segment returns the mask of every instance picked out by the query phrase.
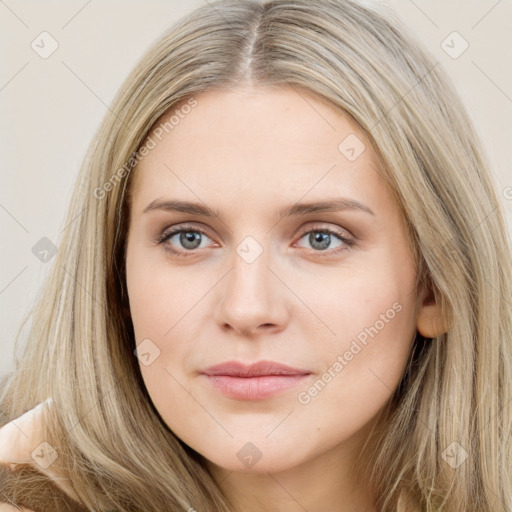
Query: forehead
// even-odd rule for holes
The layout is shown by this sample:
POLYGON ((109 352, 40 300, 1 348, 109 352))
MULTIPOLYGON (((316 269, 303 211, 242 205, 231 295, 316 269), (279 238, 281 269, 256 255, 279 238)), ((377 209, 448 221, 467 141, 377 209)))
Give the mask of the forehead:
POLYGON ((168 192, 196 200, 221 199, 225 202, 240 200, 243 196, 246 205, 264 197, 268 200, 274 198, 283 202, 297 200, 306 194, 311 200, 339 194, 356 195, 362 202, 385 185, 376 156, 367 137, 351 117, 314 94, 304 90, 285 86, 275 87, 243 87, 233 90, 214 90, 201 93, 193 98, 194 102, 183 102, 170 109, 154 126, 150 136, 152 148, 134 170, 134 196, 149 201, 168 192))

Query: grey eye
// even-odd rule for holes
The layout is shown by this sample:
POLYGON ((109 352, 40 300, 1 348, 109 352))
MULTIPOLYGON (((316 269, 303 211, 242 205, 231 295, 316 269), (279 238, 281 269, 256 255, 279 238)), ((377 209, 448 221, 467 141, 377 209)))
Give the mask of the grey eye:
POLYGON ((197 232, 189 231, 184 231, 179 234, 179 240, 183 247, 192 250, 197 248, 200 246, 202 234, 197 232))
POLYGON ((334 248, 340 245, 342 245, 343 241, 339 236, 332 232, 316 230, 312 230, 301 237, 301 240, 306 238, 312 249, 319 251, 325 251, 323 250, 334 248), (339 241, 338 245, 332 246, 333 237, 339 241))

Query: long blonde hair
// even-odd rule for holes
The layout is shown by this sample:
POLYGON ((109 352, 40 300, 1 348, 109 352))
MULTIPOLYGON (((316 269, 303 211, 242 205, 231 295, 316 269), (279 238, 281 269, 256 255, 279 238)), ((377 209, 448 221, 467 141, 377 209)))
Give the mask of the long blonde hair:
POLYGON ((135 343, 126 297, 124 259, 132 171, 140 156, 139 149, 157 120, 170 109, 195 103, 205 89, 231 89, 243 81, 266 85, 287 85, 317 94, 353 117, 370 139, 405 218, 418 271, 418 282, 427 283, 450 323, 448 332, 432 340, 417 336, 404 377, 387 408, 387 417, 369 448, 361 453, 358 471, 378 489, 378 508, 384 512, 396 511, 399 496, 407 494, 411 501, 407 510, 485 512, 503 512, 512 510, 512 307, 512 281, 510 239, 477 134, 451 83, 439 65, 392 12, 376 3, 351 0, 222 0, 196 10, 175 25, 151 47, 123 84, 91 145, 73 195, 65 231, 48 281, 32 313, 30 333, 13 373, 3 380, 0 399, 3 424, 52 396, 54 413, 47 415, 45 439, 60 453, 59 462, 72 479, 77 494, 86 506, 97 509, 100 502, 120 511, 176 511, 227 512, 231 508, 198 454, 178 439, 161 419, 147 394, 134 353, 135 343))

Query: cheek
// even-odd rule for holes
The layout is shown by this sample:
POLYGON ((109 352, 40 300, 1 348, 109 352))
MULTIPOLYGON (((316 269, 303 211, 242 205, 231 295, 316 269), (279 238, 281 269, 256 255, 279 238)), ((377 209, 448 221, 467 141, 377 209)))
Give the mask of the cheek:
MULTIPOLYGON (((189 372, 197 370, 197 354, 205 355, 205 347, 212 344, 203 344, 205 319, 211 319, 212 302, 210 293, 218 280, 216 273, 205 269, 201 270, 188 267, 171 266, 162 254, 154 256, 157 251, 148 251, 129 248, 127 254, 127 286, 140 370, 147 389, 158 410, 164 405, 180 401, 182 406, 188 405, 186 397, 180 395, 182 389, 178 383, 185 383, 189 372)), ((213 355, 210 360, 217 359, 213 355)))
POLYGON ((199 272, 191 272, 178 267, 173 268, 166 264, 165 258, 159 253, 155 259, 156 250, 151 251, 135 248, 131 251, 129 247, 127 255, 127 285, 131 314, 137 342, 146 337, 153 337, 158 343, 166 338, 181 321, 187 322, 186 316, 193 306, 198 303, 213 284, 212 278, 199 272))
POLYGON ((347 439, 374 418, 391 397, 403 375, 415 333, 415 302, 410 294, 409 279, 414 276, 405 274, 397 281, 392 272, 369 271, 363 275, 351 276, 347 273, 344 279, 325 287, 325 294, 310 296, 312 306, 318 313, 322 312, 322 319, 335 332, 317 338, 318 343, 314 352, 319 370, 313 381, 297 391, 297 405, 294 415, 295 420, 309 426, 308 431, 318 444, 327 448, 341 439, 347 439))
MULTIPOLYGON (((397 264, 395 259, 382 257, 378 260, 355 269, 342 268, 337 278, 323 278, 320 272, 313 281, 307 281, 299 291, 312 311, 321 319, 323 327, 316 330, 314 354, 320 370, 320 380, 312 387, 305 388, 299 402, 305 404, 316 402, 321 410, 320 403, 339 403, 360 409, 362 404, 368 407, 368 413, 375 413, 384 404, 398 384, 403 374, 416 332, 416 295, 412 292, 415 279, 415 271, 412 263, 404 259, 402 264, 397 264)), ((340 410, 325 408, 328 414, 339 419, 340 410)), ((298 326, 302 332, 308 332, 308 321, 298 326)))
POLYGON ((191 330, 191 325, 195 325, 193 318, 195 312, 194 307, 212 284, 202 282, 197 274, 191 274, 179 268, 170 268, 161 257, 152 261, 153 255, 143 249, 129 247, 127 253, 127 285, 131 315, 135 336, 139 366, 144 383, 153 403, 167 424, 172 428, 176 422, 175 410, 179 408, 178 418, 193 418, 195 411, 179 383, 185 383, 182 373, 188 359, 187 354, 193 348, 189 340, 195 337, 191 330))
POLYGON ((415 274, 413 266, 395 265, 394 261, 385 262, 383 258, 377 258, 377 261, 362 262, 358 267, 342 267, 338 269, 316 270, 314 275, 293 276, 293 271, 287 275, 288 282, 293 282, 294 293, 306 304, 312 315, 296 315, 292 322, 299 322, 302 330, 307 333, 313 325, 317 326, 317 342, 324 342, 324 348, 348 349, 351 342, 356 339, 360 344, 369 346, 372 339, 387 339, 386 348, 390 349, 393 344, 400 344, 414 334, 416 297, 411 291, 414 284, 415 274))

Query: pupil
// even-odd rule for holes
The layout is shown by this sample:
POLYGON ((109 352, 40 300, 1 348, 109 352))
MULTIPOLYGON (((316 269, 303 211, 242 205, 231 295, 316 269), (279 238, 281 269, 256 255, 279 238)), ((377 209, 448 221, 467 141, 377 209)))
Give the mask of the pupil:
POLYGON ((311 235, 310 233, 310 242, 313 247, 319 249, 324 249, 328 247, 330 242, 330 234, 317 232, 316 235, 312 233, 311 235))
POLYGON ((197 248, 200 244, 200 233, 188 232, 183 232, 180 236, 180 241, 183 245, 185 247, 189 249, 193 249, 197 248))

